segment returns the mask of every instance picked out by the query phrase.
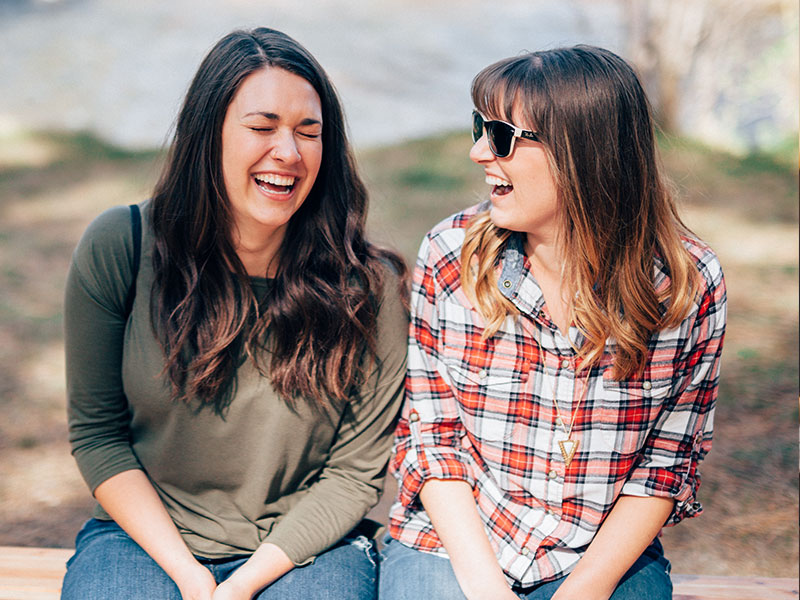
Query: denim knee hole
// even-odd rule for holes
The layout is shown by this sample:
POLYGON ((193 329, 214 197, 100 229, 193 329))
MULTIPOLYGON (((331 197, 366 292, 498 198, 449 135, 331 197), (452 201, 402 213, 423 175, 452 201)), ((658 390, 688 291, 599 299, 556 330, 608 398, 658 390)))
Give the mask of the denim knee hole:
POLYGON ((350 539, 349 543, 353 546, 363 551, 373 567, 377 567, 375 558, 372 553, 374 546, 373 542, 364 535, 359 535, 350 539))

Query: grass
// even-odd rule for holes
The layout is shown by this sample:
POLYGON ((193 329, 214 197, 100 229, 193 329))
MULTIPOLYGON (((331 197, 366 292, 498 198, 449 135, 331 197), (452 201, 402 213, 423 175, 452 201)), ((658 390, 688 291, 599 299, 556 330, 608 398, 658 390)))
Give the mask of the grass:
MULTIPOLYGON (((703 482, 699 496, 705 507, 704 515, 664 531, 663 540, 675 572, 796 577, 798 573, 798 232, 797 144, 776 155, 735 157, 684 139, 662 138, 664 164, 676 184, 687 224, 717 250, 725 270, 729 297, 729 318, 713 449, 702 466, 703 482)), ((158 173, 158 152, 127 152, 86 135, 28 133, 0 140, 0 366, 0 544, 69 546, 92 503, 69 454, 64 422, 64 370, 61 345, 61 296, 70 254, 87 223, 105 207, 138 201, 147 196, 158 173)), ((468 161, 469 139, 467 133, 455 133, 358 153, 358 158, 372 197, 370 224, 374 239, 395 247, 412 262, 423 233, 442 218, 480 200, 485 191, 481 170, 468 161)))

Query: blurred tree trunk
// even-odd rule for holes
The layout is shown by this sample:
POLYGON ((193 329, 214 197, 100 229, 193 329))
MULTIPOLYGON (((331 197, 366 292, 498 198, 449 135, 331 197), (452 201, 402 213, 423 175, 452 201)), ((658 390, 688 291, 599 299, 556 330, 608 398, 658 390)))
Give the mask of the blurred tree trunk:
POLYGON ((702 44, 708 35, 708 13, 715 0, 624 0, 629 30, 629 46, 628 55, 639 71, 654 107, 657 119, 664 130, 673 131, 677 129, 680 106, 681 86, 684 75, 689 71, 702 44))
MULTIPOLYGON (((729 98, 738 92, 729 85, 748 67, 743 62, 757 60, 756 53, 768 49, 770 36, 777 37, 796 28, 797 0, 621 0, 628 29, 628 56, 637 67, 654 108, 657 120, 663 129, 673 132, 680 131, 682 112, 687 106, 702 110, 713 108, 720 93, 729 98), (781 23, 781 32, 774 32, 776 22, 781 23)), ((796 75, 787 72, 786 79, 797 79, 796 75)))

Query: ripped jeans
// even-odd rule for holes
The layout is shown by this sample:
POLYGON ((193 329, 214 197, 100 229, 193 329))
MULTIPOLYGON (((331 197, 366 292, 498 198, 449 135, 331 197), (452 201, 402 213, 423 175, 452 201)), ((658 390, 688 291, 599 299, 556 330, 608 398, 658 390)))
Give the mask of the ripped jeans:
MULTIPOLYGON (((68 562, 61 598, 67 600, 138 600, 182 600, 178 588, 165 572, 115 522, 91 519, 83 527, 76 538, 76 552, 68 562)), ((254 596, 254 600, 293 600, 297 599, 342 600, 375 600, 377 596, 377 554, 372 541, 361 535, 349 534, 339 543, 317 556, 312 564, 294 569, 254 596)), ((247 556, 220 560, 198 559, 214 576, 218 583, 225 580, 246 561, 247 556)))

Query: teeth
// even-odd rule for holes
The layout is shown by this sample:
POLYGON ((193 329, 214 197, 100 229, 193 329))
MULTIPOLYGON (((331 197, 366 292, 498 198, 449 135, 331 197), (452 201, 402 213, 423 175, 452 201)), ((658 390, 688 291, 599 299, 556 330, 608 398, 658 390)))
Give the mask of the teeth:
POLYGON ((513 186, 509 181, 490 175, 486 175, 485 181, 488 185, 499 186, 513 186))
POLYGON ((271 173, 266 174, 257 174, 254 176, 256 180, 274 185, 283 186, 287 187, 293 185, 295 181, 296 177, 283 176, 271 173))

